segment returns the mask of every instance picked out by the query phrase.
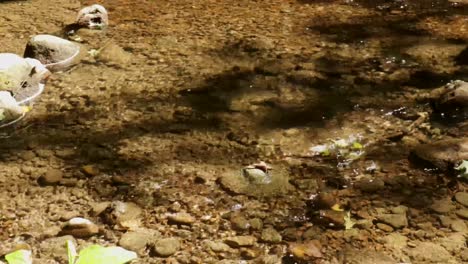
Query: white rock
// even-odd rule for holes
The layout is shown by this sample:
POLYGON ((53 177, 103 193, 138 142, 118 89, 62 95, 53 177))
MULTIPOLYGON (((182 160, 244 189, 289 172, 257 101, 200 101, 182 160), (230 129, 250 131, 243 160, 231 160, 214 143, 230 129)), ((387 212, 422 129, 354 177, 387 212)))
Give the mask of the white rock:
POLYGON ((79 11, 76 22, 78 25, 92 29, 102 29, 108 26, 108 15, 107 10, 102 6, 97 4, 89 6, 85 7, 79 11))

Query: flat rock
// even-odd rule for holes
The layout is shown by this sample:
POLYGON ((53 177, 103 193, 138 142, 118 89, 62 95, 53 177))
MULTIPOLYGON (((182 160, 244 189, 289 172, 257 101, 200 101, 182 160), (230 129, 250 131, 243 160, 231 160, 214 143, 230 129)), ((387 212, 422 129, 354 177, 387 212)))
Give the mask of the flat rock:
POLYGON ((196 219, 194 217, 187 213, 176 213, 174 214, 170 214, 168 215, 168 219, 170 223, 186 225, 190 225, 194 223, 196 219))
POLYGON ((154 250, 157 255, 161 257, 167 257, 172 255, 176 253, 180 248, 180 243, 179 239, 175 238, 165 238, 157 241, 154 245, 154 250))
POLYGON ((405 247, 406 247, 408 238, 405 236, 398 233, 391 233, 383 238, 383 240, 389 247, 397 249, 401 249, 405 247))
POLYGON ((438 200, 433 203, 430 208, 435 212, 440 214, 444 214, 449 212, 456 208, 455 207, 450 199, 441 199, 443 200, 438 200))
POLYGON ((256 238, 252 236, 234 236, 236 237, 232 237, 226 238, 224 242, 230 246, 234 248, 245 247, 249 247, 254 245, 256 241, 256 238))
POLYGON ((451 254, 443 247, 435 243, 429 242, 421 242, 414 247, 406 252, 413 260, 414 262, 419 263, 448 263, 451 259, 451 254))
POLYGON ((208 248, 214 252, 227 252, 231 250, 231 248, 227 244, 220 241, 217 241, 205 240, 203 243, 206 248, 208 248))
POLYGON ((459 192, 455 194, 455 200, 459 203, 467 207, 468 207, 468 193, 464 192, 459 192))
POLYGON ((438 239, 439 244, 443 247, 450 252, 455 253, 459 252, 460 251, 466 247, 466 237, 465 239, 466 232, 458 232, 456 233, 450 234, 446 237, 445 237, 438 239))
POLYGON ((93 223, 89 220, 84 218, 77 217, 71 219, 65 224, 60 233, 62 235, 70 235, 77 238, 86 238, 95 235, 99 233, 99 227, 93 223))
POLYGON ((393 227, 393 228, 398 229, 405 227, 408 225, 406 214, 381 214, 377 216, 377 218, 378 220, 393 227))
POLYGON ((138 227, 142 216, 143 210, 139 206, 134 203, 128 202, 115 201, 111 203, 109 207, 101 214, 105 221, 111 224, 116 225, 116 228, 127 229, 134 228, 138 227))
POLYGON ((352 264, 377 264, 375 263, 384 264, 394 264, 398 262, 394 260, 394 259, 380 252, 373 251, 369 250, 345 250, 343 253, 344 258, 345 262, 343 263, 352 264))
POLYGON ((438 141, 433 143, 425 144, 420 145, 413 150, 413 154, 414 154, 421 159, 430 163, 436 167, 442 170, 446 170, 451 169, 458 163, 462 160, 468 160, 468 138, 462 138, 460 139, 450 139, 438 141))
POLYGON ((465 209, 460 209, 455 212, 457 216, 458 216, 464 219, 468 220, 468 209, 464 208, 465 209))
POLYGON ((318 240, 312 240, 302 243, 290 243, 289 246, 288 250, 294 258, 295 259, 299 261, 313 261, 315 260, 323 257, 321 250, 322 246, 318 240))

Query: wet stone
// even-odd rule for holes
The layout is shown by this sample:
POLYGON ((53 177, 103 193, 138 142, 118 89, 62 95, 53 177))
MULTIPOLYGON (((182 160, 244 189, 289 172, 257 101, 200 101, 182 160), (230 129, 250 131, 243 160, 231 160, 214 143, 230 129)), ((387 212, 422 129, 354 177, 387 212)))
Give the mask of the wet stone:
POLYGON ((407 253, 415 262, 422 263, 447 263, 451 259, 451 255, 446 249, 439 245, 431 242, 422 242, 417 244, 415 248, 407 251, 407 253))
POLYGON ((260 249, 256 248, 242 248, 240 252, 241 253, 241 257, 245 259, 250 260, 254 259, 261 255, 262 251, 260 249))
POLYGON ((176 253, 180 248, 180 243, 179 239, 175 238, 165 238, 157 241, 154 245, 154 250, 157 255, 163 257, 168 257, 176 253))
POLYGON ((363 179, 355 183, 355 187, 365 192, 375 192, 381 190, 385 187, 385 182, 381 179, 378 178, 374 179, 363 179))
POLYGON ((54 258, 59 259, 65 262, 68 259, 67 250, 65 246, 67 242, 67 241, 71 241, 76 245, 75 237, 68 235, 64 236, 56 237, 46 239, 41 242, 39 246, 41 253, 49 258, 54 258))
POLYGON ((441 200, 435 201, 431 206, 430 208, 435 212, 440 214, 444 214, 449 212, 455 208, 455 206, 453 205, 451 200, 447 199, 443 199, 441 200))
POLYGON ((455 194, 455 200, 459 203, 467 207, 468 207, 468 193, 464 192, 459 192, 455 194))
POLYGON ((347 264, 377 264, 375 263, 384 264, 393 264, 397 263, 396 261, 389 256, 388 256, 383 253, 370 250, 356 250, 353 249, 349 250, 345 250, 343 253, 345 259, 347 264))
POLYGON ((230 251, 231 248, 226 244, 222 242, 218 241, 215 241, 205 240, 203 243, 206 248, 208 248, 214 252, 226 252, 230 251))
POLYGON ((316 222, 320 224, 325 227, 332 228, 343 228, 345 225, 345 217, 346 215, 344 211, 324 210, 319 210, 319 215, 314 218, 316 222))
POLYGON ((187 213, 174 213, 176 214, 172 214, 168 215, 168 219, 170 223, 185 225, 190 225, 194 223, 196 219, 194 217, 187 213))
POLYGON ((282 237, 279 232, 275 230, 276 229, 269 227, 271 228, 266 228, 262 231, 261 238, 262 241, 275 244, 275 243, 279 243, 282 241, 282 237))
POLYGON ((288 250, 296 260, 301 261, 312 261, 316 259, 324 257, 322 256, 321 250, 322 246, 318 240, 313 240, 302 243, 290 243, 288 250))
POLYGON ((408 226, 408 223, 407 218, 405 214, 382 214, 377 216, 377 219, 382 222, 391 226, 396 229, 399 229, 408 226))
POLYGON ((59 233, 62 235, 70 235, 77 238, 86 238, 95 235, 99 233, 99 230, 98 226, 91 222, 90 220, 83 218, 76 217, 69 220, 62 229, 63 230, 59 233))
POLYGON ((138 231, 132 232, 134 231, 130 231, 122 235, 122 236, 119 241, 119 246, 132 251, 139 252, 144 249, 145 249, 147 245, 155 235, 151 232, 138 231))
POLYGON ((390 247, 393 248, 399 249, 404 248, 407 244, 407 242, 408 238, 400 234, 396 233, 392 233, 384 237, 383 241, 390 247))
POLYGON ((458 210, 455 212, 457 216, 458 216, 464 219, 468 220, 468 209, 462 209, 458 210))
POLYGON ((99 174, 99 171, 95 166, 91 165, 86 165, 82 167, 81 170, 86 176, 95 176, 99 174))
POLYGON ((263 227, 263 221, 259 218, 252 218, 254 219, 250 219, 249 224, 250 222, 250 225, 253 230, 261 230, 263 227))
POLYGON ((39 184, 44 186, 49 185, 55 185, 59 183, 62 179, 63 177, 63 173, 61 170, 53 169, 49 169, 45 174, 39 177, 38 182, 39 184))
POLYGON ((458 232, 465 232, 467 231, 467 227, 464 221, 460 219, 455 219, 450 222, 450 227, 453 231, 458 232))
POLYGON ((386 224, 380 223, 378 223, 376 224, 377 228, 378 228, 383 231, 388 232, 392 232, 395 230, 392 228, 393 227, 386 224))
POLYGON ((247 230, 250 228, 250 223, 246 218, 242 216, 237 215, 232 217, 231 218, 231 224, 233 229, 236 230, 240 231, 247 230))
POLYGON ((254 245, 256 241, 256 238, 252 236, 235 236, 237 237, 232 237, 225 239, 225 243, 232 247, 232 248, 249 247, 254 245))

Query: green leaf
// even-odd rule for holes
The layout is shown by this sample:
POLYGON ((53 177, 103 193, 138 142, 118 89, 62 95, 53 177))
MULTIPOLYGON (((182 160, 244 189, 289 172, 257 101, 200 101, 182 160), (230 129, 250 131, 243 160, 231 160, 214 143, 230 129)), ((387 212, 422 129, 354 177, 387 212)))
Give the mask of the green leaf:
POLYGON ((6 255, 5 258, 8 264, 32 264, 32 254, 30 250, 21 249, 13 252, 6 255))
POLYGON ((68 261, 69 264, 74 264, 78 255, 75 246, 71 240, 67 240, 66 246, 67 244, 68 261))
POLYGON ((363 148, 363 145, 362 144, 358 142, 354 142, 352 146, 352 149, 359 150, 363 148))
POLYGON ((459 166, 457 167, 455 167, 455 169, 461 172, 460 177, 462 177, 468 179, 468 160, 463 160, 459 166))
POLYGON ((92 245, 82 250, 79 254, 78 259, 75 264, 124 264, 128 262, 137 258, 137 254, 135 252, 126 250, 120 247, 103 247, 99 245, 92 245))

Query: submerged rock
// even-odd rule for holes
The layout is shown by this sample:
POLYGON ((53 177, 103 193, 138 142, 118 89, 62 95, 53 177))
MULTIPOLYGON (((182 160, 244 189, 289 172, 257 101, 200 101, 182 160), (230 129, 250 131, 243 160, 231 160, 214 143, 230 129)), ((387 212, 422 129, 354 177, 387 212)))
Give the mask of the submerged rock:
POLYGON ((444 89, 442 90, 442 94, 435 100, 434 105, 436 111, 440 113, 440 116, 444 118, 448 118, 451 120, 464 120, 468 118, 468 83, 460 80, 456 80, 446 85, 444 89))
POLYGON ((420 145, 413 150, 413 154, 419 158, 425 161, 430 163, 434 166, 442 170, 447 170, 451 169, 462 160, 468 160, 468 138, 463 138, 459 139, 449 139, 427 144, 420 145))
POLYGON ((36 35, 31 38, 27 44, 24 54, 24 58, 25 57, 33 58, 38 60, 47 67, 50 71, 57 71, 64 70, 76 63, 78 59, 80 52, 80 47, 79 45, 65 39, 50 35, 36 35))
POLYGON ((230 169, 221 175, 220 182, 223 187, 236 194, 243 194, 251 196, 274 196, 283 194, 290 190, 291 186, 289 183, 289 175, 286 169, 279 166, 272 168, 260 166, 258 165, 267 165, 260 163, 246 167, 240 171, 236 169, 230 169))

